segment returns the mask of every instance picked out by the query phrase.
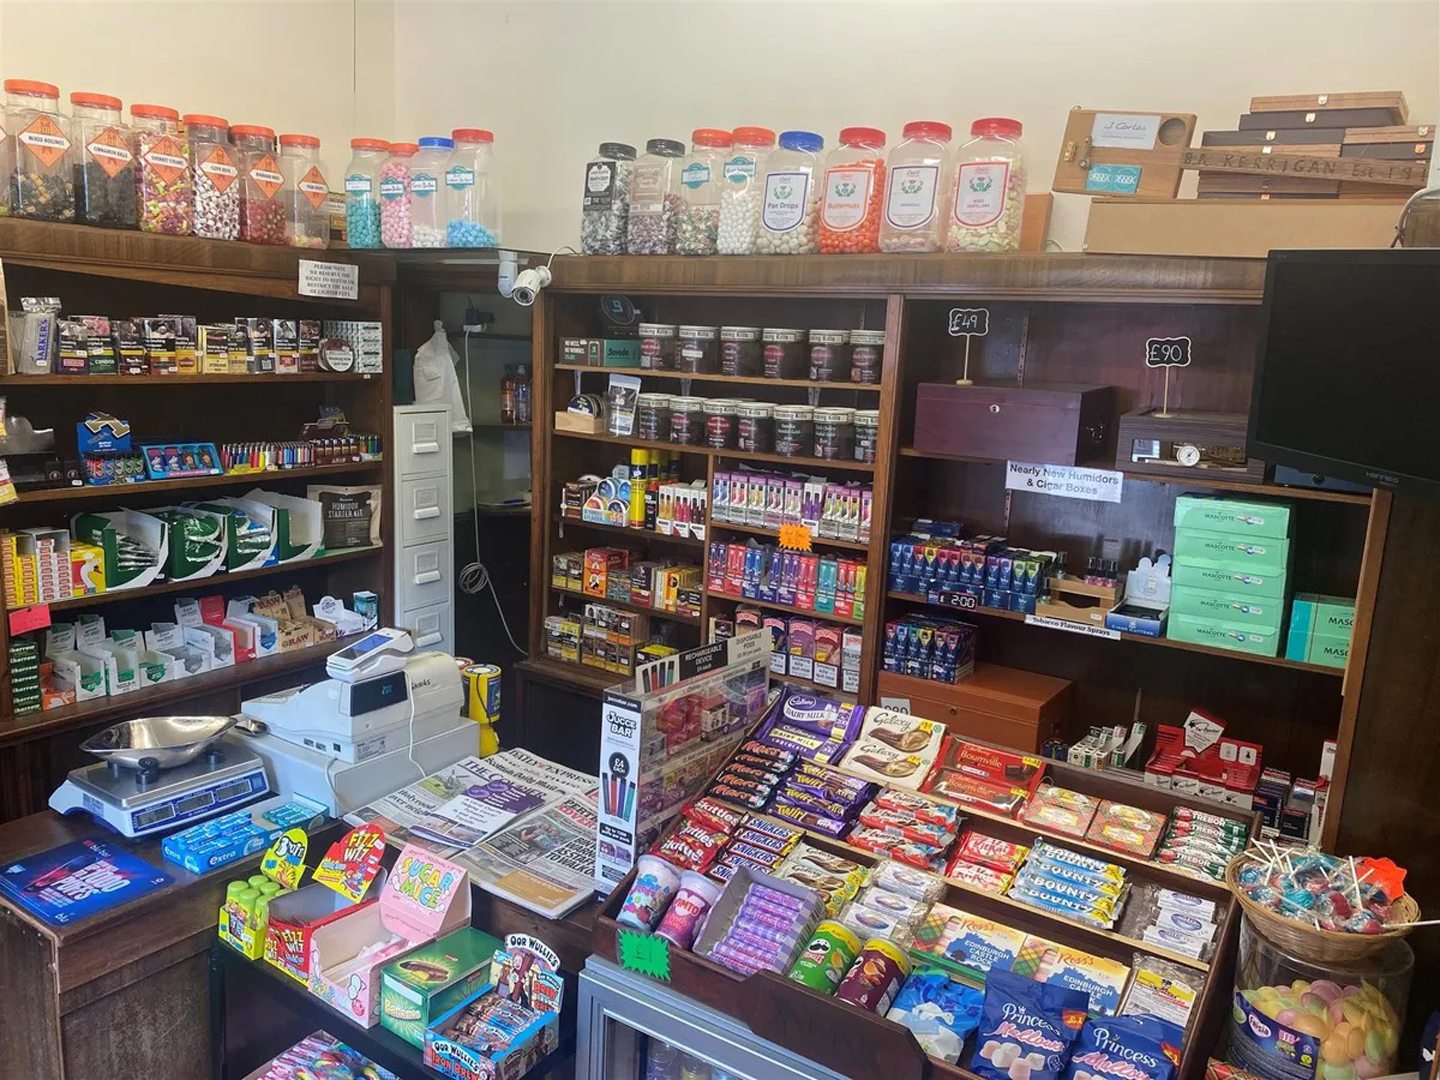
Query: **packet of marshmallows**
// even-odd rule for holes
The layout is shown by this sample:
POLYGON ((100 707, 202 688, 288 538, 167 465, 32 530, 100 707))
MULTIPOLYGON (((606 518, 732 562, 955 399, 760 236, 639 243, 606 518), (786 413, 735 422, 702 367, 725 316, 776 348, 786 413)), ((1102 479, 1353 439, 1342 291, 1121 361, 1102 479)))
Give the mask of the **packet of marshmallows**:
POLYGON ((1062 1080, 1074 1045, 1085 1023, 1088 998, 1083 992, 1049 984, 1036 983, 1024 976, 991 967, 986 979, 986 993, 974 1051, 969 1068, 987 1080, 1062 1080))

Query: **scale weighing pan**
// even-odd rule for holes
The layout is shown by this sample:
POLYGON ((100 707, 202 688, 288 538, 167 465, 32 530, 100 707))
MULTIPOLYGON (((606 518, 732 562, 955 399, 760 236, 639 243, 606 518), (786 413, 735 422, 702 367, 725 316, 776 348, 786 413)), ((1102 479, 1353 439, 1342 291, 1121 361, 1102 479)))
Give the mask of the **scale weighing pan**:
POLYGON ((236 724, 234 716, 158 716, 133 719, 103 730, 82 743, 79 748, 108 762, 139 770, 147 767, 170 768, 190 762, 236 724))

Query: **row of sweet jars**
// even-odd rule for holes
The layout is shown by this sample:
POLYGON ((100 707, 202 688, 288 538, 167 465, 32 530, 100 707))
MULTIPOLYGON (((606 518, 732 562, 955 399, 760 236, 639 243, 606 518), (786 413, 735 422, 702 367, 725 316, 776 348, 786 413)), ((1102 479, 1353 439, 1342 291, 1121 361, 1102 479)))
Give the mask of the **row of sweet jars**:
POLYGON ((76 92, 70 95, 71 115, 61 113, 59 88, 41 81, 6 79, 5 137, 0 144, 0 169, 8 179, 0 198, 0 214, 169 234, 321 248, 329 246, 328 186, 319 161, 320 140, 308 134, 277 134, 267 126, 229 125, 224 118, 203 114, 184 114, 164 104, 132 104, 127 124, 121 99, 104 93, 76 92))
POLYGON ((696 129, 688 149, 676 140, 650 139, 642 155, 625 143, 602 142, 598 156, 587 164, 582 209, 582 248, 588 254, 775 254, 1018 250, 1026 193, 1020 122, 1002 118, 975 120, 969 140, 952 152, 950 126, 929 120, 906 124, 902 141, 885 154, 885 132, 869 127, 842 128, 837 145, 822 157, 825 141, 818 133, 794 130, 776 134, 767 128, 696 129))
POLYGON ((345 175, 347 238, 351 248, 489 248, 499 246, 501 210, 492 131, 460 127, 447 136, 427 136, 415 142, 390 142, 373 138, 351 139, 352 158, 345 175))

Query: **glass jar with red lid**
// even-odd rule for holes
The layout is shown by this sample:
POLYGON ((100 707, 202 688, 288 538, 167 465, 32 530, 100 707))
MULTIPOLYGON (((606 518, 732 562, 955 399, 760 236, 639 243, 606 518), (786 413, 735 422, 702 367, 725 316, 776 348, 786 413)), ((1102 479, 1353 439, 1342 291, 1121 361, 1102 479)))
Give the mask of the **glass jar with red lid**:
POLYGON ((6 79, 3 84, 6 96, 4 128, 8 134, 7 143, 13 143, 13 154, 7 174, 10 211, 19 216, 58 221, 73 221, 76 212, 73 176, 73 159, 69 120, 60 113, 59 90, 52 84, 23 79, 6 79))
POLYGON ((182 119, 190 148, 191 174, 194 197, 193 234, 203 238, 234 240, 240 236, 240 196, 242 187, 236 153, 229 141, 227 119, 205 114, 185 114, 182 119))
POLYGON ((310 248, 328 248, 330 231, 329 186, 321 167, 319 137, 307 134, 286 133, 279 136, 280 154, 280 171, 285 180, 284 193, 286 212, 285 236, 290 246, 310 248))
POLYGON ((77 220, 100 227, 135 228, 137 220, 135 147, 133 134, 122 118, 123 105, 119 98, 101 93, 75 92, 70 95, 72 109, 71 130, 74 144, 73 177, 77 206, 77 220))
POLYGON ((716 253, 720 201, 726 152, 731 148, 733 140, 731 132, 720 129, 699 128, 692 131, 690 153, 679 165, 679 193, 683 204, 676 220, 675 253, 685 255, 710 255, 716 253))
POLYGON ((885 252, 937 252, 941 250, 942 226, 948 186, 952 129, 948 124, 932 121, 913 121, 905 125, 902 140, 891 150, 887 160, 886 195, 879 239, 880 249, 885 252))
POLYGON ((286 243, 286 207, 284 195, 285 181, 277 155, 274 129, 259 125, 234 125, 230 132, 239 162, 241 174, 241 239, 255 243, 281 245, 286 243))
POLYGON ((823 253, 865 253, 879 251, 878 240, 883 211, 885 166, 885 133, 875 128, 856 126, 841 129, 839 144, 827 155, 821 188, 817 235, 818 250, 823 253))
POLYGON ((1026 190, 1026 174, 1020 141, 1023 131, 1021 123, 1013 119, 993 117, 975 120, 971 128, 971 139, 957 150, 946 238, 946 251, 1013 252, 1019 249, 1026 190))
POLYGON ((136 136, 136 151, 139 162, 137 184, 138 223, 141 230, 172 235, 190 235, 193 225, 193 187, 191 179, 188 139, 180 134, 180 117, 177 110, 163 105, 135 104, 130 109, 132 123, 136 136))

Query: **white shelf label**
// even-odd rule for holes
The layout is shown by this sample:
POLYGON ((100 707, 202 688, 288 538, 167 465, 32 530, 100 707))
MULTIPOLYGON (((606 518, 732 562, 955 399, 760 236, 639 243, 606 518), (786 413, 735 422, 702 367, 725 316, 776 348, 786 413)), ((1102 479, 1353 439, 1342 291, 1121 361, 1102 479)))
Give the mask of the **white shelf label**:
POLYGON ((359 278, 359 265, 340 262, 329 262, 301 259, 298 264, 298 293, 302 296, 331 299, 358 300, 359 278))

